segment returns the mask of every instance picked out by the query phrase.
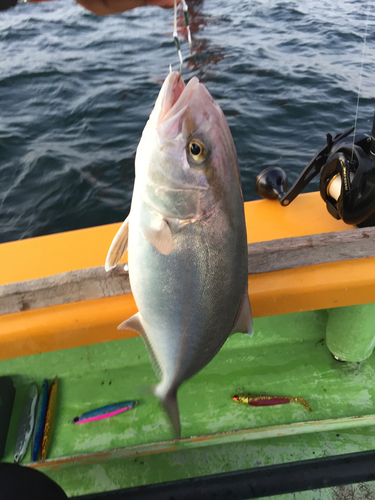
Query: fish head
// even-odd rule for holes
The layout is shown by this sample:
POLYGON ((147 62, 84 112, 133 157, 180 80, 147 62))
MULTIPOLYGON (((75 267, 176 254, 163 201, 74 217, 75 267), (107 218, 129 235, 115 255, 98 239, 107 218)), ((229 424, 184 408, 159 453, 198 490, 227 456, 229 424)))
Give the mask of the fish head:
POLYGON ((168 75, 163 85, 143 134, 137 151, 136 164, 136 180, 142 184, 144 193, 152 206, 165 218, 190 219, 199 219, 214 212, 216 207, 224 200, 226 191, 233 180, 240 186, 237 157, 232 137, 222 110, 215 102, 206 88, 195 76, 185 85, 179 73, 173 72, 168 75))

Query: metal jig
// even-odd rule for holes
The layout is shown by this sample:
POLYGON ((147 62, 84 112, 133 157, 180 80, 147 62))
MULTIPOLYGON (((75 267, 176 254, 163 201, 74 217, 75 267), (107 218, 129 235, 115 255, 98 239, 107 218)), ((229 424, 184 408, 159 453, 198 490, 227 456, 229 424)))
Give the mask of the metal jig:
POLYGON ((72 422, 74 424, 81 424, 111 417, 131 409, 138 405, 136 401, 125 401, 123 402, 117 403, 104 406, 87 412, 75 417, 72 422))
MULTIPOLYGON (((181 77, 183 66, 183 61, 180 42, 178 37, 177 26, 177 0, 174 0, 174 27, 173 36, 174 42, 176 46, 179 58, 180 64, 180 75, 181 77)), ((185 0, 181 0, 183 8, 185 24, 186 24, 187 32, 189 47, 190 53, 192 50, 192 45, 190 28, 189 23, 190 25, 190 19, 187 5, 185 0)))

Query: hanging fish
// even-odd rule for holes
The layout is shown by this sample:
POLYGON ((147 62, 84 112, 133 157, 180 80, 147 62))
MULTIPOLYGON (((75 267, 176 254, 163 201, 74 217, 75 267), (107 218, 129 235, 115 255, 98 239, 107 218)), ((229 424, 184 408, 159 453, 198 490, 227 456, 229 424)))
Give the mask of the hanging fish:
POLYGON ((296 402, 301 404, 310 411, 312 410, 309 404, 301 397, 270 396, 258 396, 252 395, 245 393, 239 393, 231 398, 232 400, 241 404, 247 404, 253 406, 261 406, 276 405, 296 402))
POLYGON ((130 214, 120 228, 113 241, 108 254, 105 267, 107 271, 116 266, 127 249, 128 251, 129 274, 132 290, 139 312, 118 327, 137 331, 144 340, 161 380, 154 390, 171 420, 176 436, 180 437, 180 420, 177 399, 177 390, 182 383, 197 373, 211 361, 231 334, 239 331, 252 336, 253 326, 248 291, 248 262, 246 229, 239 169, 235 146, 223 112, 213 99, 204 85, 194 76, 185 86, 180 74, 172 71, 166 79, 142 135, 137 151, 135 163, 136 175, 130 214))
POLYGON ((57 396, 57 376, 52 382, 50 388, 48 402, 46 417, 43 432, 42 442, 41 447, 41 461, 46 459, 49 446, 51 440, 52 430, 54 419, 56 406, 57 396))
POLYGON ((136 406, 136 401, 127 401, 105 406, 85 413, 74 418, 72 423, 77 424, 81 424, 98 420, 109 418, 123 412, 131 409, 136 406))
POLYGON ((43 431, 45 423, 47 410, 48 398, 48 382, 45 378, 42 385, 42 389, 38 404, 36 415, 35 425, 32 442, 31 453, 31 462, 35 462, 37 459, 40 446, 42 441, 43 431))
POLYGON ((38 390, 36 384, 32 384, 29 390, 23 409, 19 424, 16 441, 14 459, 14 463, 19 463, 25 455, 28 445, 31 436, 33 431, 35 420, 35 414, 38 396, 38 390))

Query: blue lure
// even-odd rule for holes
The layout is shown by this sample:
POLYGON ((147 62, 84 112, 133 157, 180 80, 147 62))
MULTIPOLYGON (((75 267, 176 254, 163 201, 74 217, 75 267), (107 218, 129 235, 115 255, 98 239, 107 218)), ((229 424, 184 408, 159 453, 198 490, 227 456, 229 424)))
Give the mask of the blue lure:
POLYGON ((36 419, 32 442, 31 453, 31 462, 35 462, 38 458, 38 454, 41 444, 46 416, 48 400, 48 382, 46 378, 42 385, 42 390, 37 409, 36 419))
POLYGON ((133 408, 136 406, 136 401, 127 401, 105 406, 85 413, 74 418, 72 422, 74 424, 80 424, 108 418, 133 408))

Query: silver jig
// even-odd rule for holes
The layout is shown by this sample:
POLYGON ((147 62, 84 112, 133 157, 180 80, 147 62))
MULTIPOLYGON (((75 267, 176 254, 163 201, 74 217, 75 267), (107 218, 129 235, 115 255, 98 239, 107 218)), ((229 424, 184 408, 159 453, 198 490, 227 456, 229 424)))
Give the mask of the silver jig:
POLYGON ((188 7, 185 0, 182 0, 182 4, 183 8, 185 23, 186 24, 188 40, 190 53, 192 53, 192 44, 190 28, 189 23, 190 25, 190 15, 189 17, 188 7))
MULTIPOLYGON (((182 74, 183 64, 183 60, 181 52, 181 48, 177 30, 177 0, 174 0, 174 27, 173 36, 174 42, 176 46, 179 58, 180 64, 180 75, 182 74)), ((181 1, 183 7, 185 24, 186 24, 189 47, 190 53, 192 50, 192 45, 190 28, 189 23, 190 23, 190 19, 187 5, 185 0, 181 0, 181 1)))
POLYGON ((173 36, 174 42, 176 46, 180 62, 180 76, 182 73, 183 65, 183 61, 180 46, 180 42, 178 37, 177 28, 177 0, 174 0, 174 29, 173 36))

